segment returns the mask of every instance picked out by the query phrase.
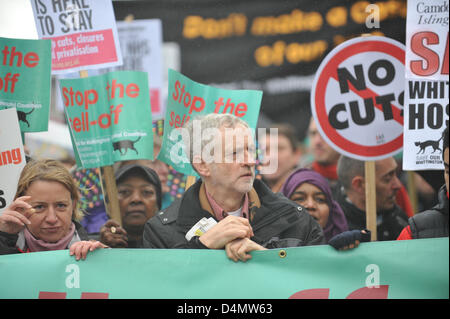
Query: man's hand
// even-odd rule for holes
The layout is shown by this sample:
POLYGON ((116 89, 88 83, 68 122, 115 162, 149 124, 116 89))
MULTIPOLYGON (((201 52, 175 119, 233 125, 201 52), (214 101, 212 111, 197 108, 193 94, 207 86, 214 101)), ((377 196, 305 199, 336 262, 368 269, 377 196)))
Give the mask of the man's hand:
POLYGON ((253 231, 247 218, 232 216, 230 215, 223 219, 204 234, 200 238, 201 243, 207 247, 211 249, 223 249, 226 244, 238 238, 249 238, 254 236, 253 231))
POLYGON ((227 256, 231 259, 236 262, 240 260, 244 262, 252 258, 252 256, 248 253, 255 250, 265 250, 267 249, 246 237, 241 239, 236 239, 226 244, 225 248, 227 256))

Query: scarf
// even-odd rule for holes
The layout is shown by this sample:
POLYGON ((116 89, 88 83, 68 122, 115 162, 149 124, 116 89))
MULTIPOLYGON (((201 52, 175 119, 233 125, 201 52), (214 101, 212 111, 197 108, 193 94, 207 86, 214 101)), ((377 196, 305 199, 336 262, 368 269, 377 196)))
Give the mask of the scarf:
POLYGON ((297 170, 289 176, 282 188, 282 192, 288 199, 300 185, 306 182, 318 187, 325 195, 328 207, 330 208, 328 221, 324 229, 324 235, 327 241, 336 235, 348 230, 348 226, 346 218, 339 204, 333 199, 331 190, 327 180, 322 175, 312 170, 303 168, 297 170))
MULTIPOLYGON (((249 216, 246 216, 250 222, 254 220, 255 210, 261 206, 261 203, 258 195, 255 189, 253 187, 247 194, 248 198, 246 201, 248 202, 247 206, 248 208, 244 211, 248 212, 249 216)), ((215 212, 208 198, 208 196, 204 182, 200 185, 199 199, 201 207, 212 215, 218 217, 215 212)))
POLYGON ((317 162, 313 162, 312 165, 312 169, 317 172, 321 175, 329 180, 333 181, 338 180, 337 169, 337 164, 323 165, 317 162))
POLYGON ((40 239, 35 238, 27 228, 24 229, 24 235, 26 242, 26 244, 30 252, 52 251, 53 250, 63 250, 67 248, 73 237, 75 232, 75 225, 72 223, 70 228, 68 234, 66 235, 57 242, 53 243, 46 242, 40 239))

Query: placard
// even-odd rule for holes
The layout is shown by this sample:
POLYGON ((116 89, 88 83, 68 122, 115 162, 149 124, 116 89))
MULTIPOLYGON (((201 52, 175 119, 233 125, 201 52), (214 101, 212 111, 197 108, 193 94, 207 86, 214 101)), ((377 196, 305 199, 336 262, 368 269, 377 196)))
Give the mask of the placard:
POLYGON ((90 168, 112 165, 116 161, 136 159, 153 159, 153 136, 150 103, 147 76, 146 72, 118 71, 102 75, 77 79, 60 79, 61 94, 65 108, 65 112, 69 125, 77 161, 79 167, 90 168))
POLYGON ((99 69, 100 73, 122 70, 143 71, 148 73, 148 79, 150 94, 152 113, 152 119, 155 120, 163 119, 165 114, 165 104, 162 99, 163 77, 162 31, 161 19, 147 19, 145 20, 117 21, 117 27, 123 59, 123 65, 112 68, 99 69))
POLYGON ((11 204, 16 193, 20 174, 26 163, 25 155, 22 142, 17 113, 15 109, 6 109, 4 110, 0 110, 0 190, 0 214, 5 208, 11 204))
POLYGON ((50 40, 29 40, 6 38, 0 38, 0 110, 8 108, 13 108, 17 109, 20 126, 22 132, 34 132, 47 131, 48 127, 50 103, 51 77, 51 44, 50 40))
POLYGON ((94 68, 121 65, 122 59, 116 27, 113 8, 111 0, 30 0, 32 7, 39 39, 52 39, 52 74, 59 74, 94 68))
POLYGON ((436 0, 425 1, 417 0, 408 0, 406 48, 405 112, 403 170, 442 170, 444 167, 442 155, 443 149, 442 133, 448 125, 449 115, 449 34, 448 23, 449 17, 448 2, 436 0))
POLYGON ((248 123, 251 129, 255 130, 257 124, 262 96, 262 91, 250 90, 229 90, 216 88, 195 82, 178 72, 169 68, 169 80, 168 97, 164 128, 164 135, 161 150, 157 158, 170 165, 176 170, 186 175, 193 176, 197 175, 193 169, 185 152, 185 145, 182 139, 182 133, 180 129, 188 122, 193 120, 200 115, 206 115, 212 113, 227 113, 232 114, 248 123))
POLYGON ((403 140, 403 110, 404 88, 404 45, 387 37, 370 36, 351 39, 341 44, 332 50, 321 63, 314 80, 311 95, 311 110, 322 137, 338 152, 359 160, 370 161, 386 158, 396 154, 402 150, 403 140))

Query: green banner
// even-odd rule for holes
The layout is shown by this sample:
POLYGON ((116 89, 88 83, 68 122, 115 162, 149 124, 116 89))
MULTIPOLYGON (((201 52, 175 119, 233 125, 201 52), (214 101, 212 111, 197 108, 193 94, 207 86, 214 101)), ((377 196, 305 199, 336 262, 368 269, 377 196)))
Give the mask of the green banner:
POLYGON ((66 117, 70 126, 72 142, 79 167, 92 168, 110 165, 118 161, 136 159, 153 159, 153 141, 152 120, 147 73, 143 72, 123 71, 116 71, 97 76, 75 79, 65 79, 59 80, 66 117))
POLYGON ((283 249, 276 249, 252 252, 252 259, 244 263, 230 261, 223 250, 102 249, 89 253, 86 260, 77 261, 66 251, 58 251, 0 256, 0 298, 109 298, 196 299, 272 299, 305 298, 340 299, 349 298, 407 299, 426 298, 449 298, 449 238, 364 243, 354 250, 338 251, 327 245, 283 249))
POLYGON ((164 134, 162 146, 158 158, 175 168, 177 171, 187 175, 198 175, 193 169, 186 155, 181 133, 180 129, 183 125, 199 116, 214 113, 227 113, 235 115, 245 121, 254 130, 256 129, 260 108, 262 96, 262 91, 250 90, 229 90, 216 88, 195 82, 178 72, 169 68, 168 85, 168 96, 164 127, 164 134))
POLYGON ((50 103, 51 77, 51 40, 30 40, 6 38, 0 37, 0 110, 8 108, 16 108, 17 110, 21 132, 34 132, 47 131, 48 127, 50 103))

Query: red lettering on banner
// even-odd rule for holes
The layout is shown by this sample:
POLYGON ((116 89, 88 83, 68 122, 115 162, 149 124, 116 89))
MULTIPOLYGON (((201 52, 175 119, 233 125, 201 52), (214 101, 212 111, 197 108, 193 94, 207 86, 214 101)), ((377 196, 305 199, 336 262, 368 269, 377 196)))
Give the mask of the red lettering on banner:
POLYGON ((85 110, 88 110, 89 105, 91 105, 97 103, 98 99, 98 94, 96 90, 94 89, 87 90, 83 92, 79 91, 74 92, 73 88, 68 89, 67 87, 63 87, 62 92, 63 97, 64 101, 64 104, 66 107, 70 106, 74 106, 75 103, 79 106, 84 105, 85 110))
POLYGON ((439 54, 427 46, 435 45, 439 45, 440 43, 439 35, 430 31, 420 32, 413 35, 411 39, 411 51, 424 59, 416 60, 412 60, 410 63, 410 68, 413 73, 420 76, 429 76, 438 72, 441 66, 441 74, 444 75, 449 75, 449 37, 447 32, 446 47, 444 51, 444 55, 442 58, 442 67, 439 54))
POLYGON ((321 289, 309 289, 300 291, 292 295, 287 299, 328 299, 329 297, 329 293, 330 289, 328 288, 325 288, 321 289))
POLYGON ((39 56, 34 52, 30 52, 26 54, 24 59, 24 63, 27 67, 32 68, 38 65, 39 60, 39 56))
MULTIPOLYGON (((356 290, 350 293, 345 299, 388 299, 388 293, 389 285, 381 285, 377 287, 363 287, 356 290)), ((290 296, 289 299, 329 299, 330 288, 316 288, 314 289, 308 289, 299 291, 290 296)))
POLYGON ((19 52, 21 51, 16 51, 16 47, 14 45, 11 49, 11 51, 9 51, 9 47, 5 46, 1 52, 2 52, 3 56, 2 63, 4 66, 8 64, 9 66, 13 66, 15 58, 16 60, 15 66, 17 67, 21 67, 22 65, 22 59, 26 67, 31 68, 37 66, 37 65, 39 61, 39 57, 37 53, 33 52, 29 52, 25 54, 25 57, 23 57, 23 53, 19 52), (9 64, 8 61, 8 54, 9 56, 9 64))
POLYGON ((116 49, 114 41, 114 37, 112 28, 109 29, 91 32, 76 33, 57 37, 52 37, 52 44, 58 44, 62 40, 67 43, 69 42, 72 44, 62 46, 56 45, 52 46, 52 70, 62 70, 71 68, 88 66, 92 65, 115 62, 118 60, 116 53, 116 49), (77 51, 75 56, 68 54, 72 51, 77 51))
MULTIPOLYGON (((172 93, 172 96, 175 102, 176 101, 177 101, 179 94, 178 89, 179 89, 181 85, 179 81, 176 81, 175 84, 175 91, 173 95, 172 93), (176 96, 175 94, 176 92, 176 96)), ((181 93, 180 97, 184 92, 185 86, 183 85, 181 93)), ((181 101, 181 98, 180 99, 181 101)))
POLYGON ((99 293, 87 292, 83 292, 81 295, 81 299, 108 299, 109 297, 109 293, 99 293))
POLYGON ((192 114, 193 111, 197 112, 201 112, 204 108, 205 106, 205 102, 203 98, 195 96, 191 96, 191 94, 185 90, 185 85, 181 86, 181 83, 177 80, 174 87, 175 91, 172 95, 173 100, 179 103, 179 104, 183 103, 184 107, 189 108, 188 114, 192 114))
POLYGON ((21 163, 22 161, 22 157, 21 153, 20 148, 16 148, 14 149, 2 151, 0 153, 0 166, 12 164, 17 165, 21 163))
MULTIPOLYGON (((63 292, 53 292, 41 291, 40 290, 38 299, 66 299, 67 297, 67 293, 63 292)), ((102 293, 86 292, 82 292, 81 295, 81 299, 108 299, 109 297, 109 293, 102 293)))
POLYGON ((181 128, 186 123, 190 120, 190 116, 183 115, 183 118, 180 117, 180 115, 176 115, 175 112, 172 111, 170 115, 171 120, 169 121, 169 125, 176 128, 181 128))
POLYGON ((119 115, 121 112, 123 107, 123 103, 116 106, 112 105, 110 107, 110 114, 106 113, 100 114, 97 120, 89 121, 89 112, 81 112, 81 118, 79 117, 69 118, 70 123, 72 124, 72 128, 77 132, 85 131, 89 131, 91 125, 99 125, 101 129, 106 129, 110 127, 112 123, 117 125, 119 122, 119 115))
POLYGON ((118 97, 123 98, 125 94, 126 96, 131 98, 135 98, 139 96, 139 90, 140 90, 138 85, 134 83, 129 83, 125 88, 123 84, 122 83, 118 83, 114 78, 111 85, 108 83, 106 87, 107 94, 109 100, 112 98, 116 98, 116 94, 118 89, 118 97))
POLYGON ((423 58, 423 60, 415 60, 411 61, 410 66, 412 72, 417 75, 422 76, 429 76, 436 73, 438 71, 440 63, 439 62, 439 55, 434 52, 434 51, 427 47, 427 45, 434 45, 439 44, 439 35, 433 32, 420 32, 413 35, 411 39, 411 50, 417 55, 423 58))
POLYGON ((139 87, 138 85, 134 83, 131 83, 127 85, 126 90, 126 95, 131 98, 134 98, 138 97, 139 93, 139 87))
POLYGON ((66 293, 64 292, 50 292, 42 291, 40 292, 39 293, 39 299, 66 299, 66 293))
POLYGON ((15 73, 13 76, 10 71, 5 76, 4 78, 0 77, 0 90, 4 89, 4 92, 7 92, 9 87, 10 92, 13 93, 14 93, 15 88, 15 84, 16 84, 20 75, 19 73, 15 73), (8 84, 11 83, 11 85, 8 84))
MULTIPOLYGON (((230 98, 228 98, 226 103, 222 111, 223 114, 227 113, 232 114, 233 114, 238 117, 243 117, 246 113, 248 108, 246 104, 242 102, 243 103, 238 103, 235 108, 235 103, 232 103, 230 98)), ((225 98, 221 97, 216 101, 214 102, 215 106, 214 113, 220 113, 220 109, 224 104, 223 100, 225 98)))
POLYGON ((447 33, 447 38, 445 51, 444 52, 444 56, 442 65, 441 74, 446 75, 450 74, 449 73, 449 33, 447 33))
POLYGON ((238 117, 242 117, 246 114, 247 110, 247 105, 244 103, 240 103, 236 106, 235 115, 238 117))
POLYGON ((347 296, 346 299, 387 299, 388 297, 388 293, 389 285, 381 285, 378 287, 363 287, 354 291, 347 296))

